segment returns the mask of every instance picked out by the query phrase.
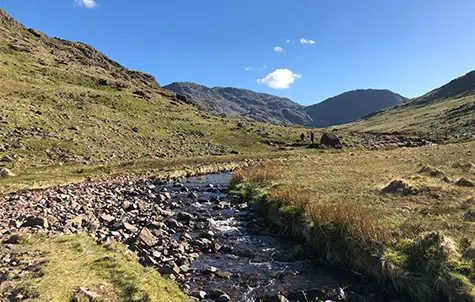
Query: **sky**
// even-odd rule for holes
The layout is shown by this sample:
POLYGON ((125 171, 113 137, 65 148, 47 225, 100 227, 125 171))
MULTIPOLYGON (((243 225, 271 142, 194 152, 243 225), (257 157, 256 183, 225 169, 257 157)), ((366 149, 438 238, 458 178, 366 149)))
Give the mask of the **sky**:
POLYGON ((388 89, 408 97, 420 96, 475 68, 475 1, 471 0, 226 0, 176 0, 168 1, 146 0, 137 1, 109 0, 0 0, 0 6, 25 26, 37 29, 51 36, 88 43, 128 68, 143 71, 154 75, 162 86, 177 81, 188 81, 212 87, 218 86, 237 87, 287 97, 304 105, 316 103, 349 90, 373 88, 388 89))

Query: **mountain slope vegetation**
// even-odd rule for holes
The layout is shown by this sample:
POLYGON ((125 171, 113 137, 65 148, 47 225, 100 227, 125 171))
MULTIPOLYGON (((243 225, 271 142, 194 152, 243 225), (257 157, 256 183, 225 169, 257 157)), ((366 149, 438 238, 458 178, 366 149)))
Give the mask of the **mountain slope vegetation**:
POLYGON ((220 87, 210 88, 190 82, 180 82, 164 86, 164 88, 186 96, 194 103, 208 112, 215 114, 229 116, 242 116, 253 120, 275 124, 323 127, 347 123, 356 120, 381 109, 391 107, 408 100, 401 96, 388 90, 379 90, 371 89, 350 91, 311 106, 304 107, 286 98, 230 87, 224 88, 220 87))
POLYGON ((221 118, 207 113, 179 98, 175 93, 161 88, 152 76, 141 72, 129 70, 86 44, 53 38, 33 29, 27 29, 4 11, 0 11, 0 157, 4 165, 20 170, 26 166, 65 163, 111 163, 142 158, 162 158, 224 155, 234 153, 250 153, 270 151, 274 148, 261 142, 271 140, 287 141, 298 136, 293 129, 256 123, 243 127, 238 127, 239 121, 221 118))
POLYGON ((220 87, 210 88, 190 82, 184 82, 180 83, 173 83, 163 88, 185 95, 193 102, 208 112, 215 114, 227 116, 242 116, 257 121, 285 125, 308 125, 312 123, 311 119, 303 110, 304 107, 288 99, 262 93, 259 93, 248 90, 229 87, 220 87))
POLYGON ((426 94, 420 97, 403 103, 393 108, 380 111, 368 116, 362 120, 342 127, 344 129, 362 131, 387 132, 402 131, 402 132, 423 133, 447 133, 453 137, 470 139, 475 137, 475 70, 465 75, 454 80, 449 83, 426 94))

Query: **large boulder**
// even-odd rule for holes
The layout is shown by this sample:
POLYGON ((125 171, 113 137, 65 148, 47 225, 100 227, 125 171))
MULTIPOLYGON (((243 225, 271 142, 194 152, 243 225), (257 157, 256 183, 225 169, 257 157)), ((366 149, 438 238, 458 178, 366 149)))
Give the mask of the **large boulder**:
POLYGON ((341 148, 342 146, 342 144, 339 138, 333 133, 323 133, 322 137, 321 138, 321 144, 327 146, 329 146, 335 148, 341 148))

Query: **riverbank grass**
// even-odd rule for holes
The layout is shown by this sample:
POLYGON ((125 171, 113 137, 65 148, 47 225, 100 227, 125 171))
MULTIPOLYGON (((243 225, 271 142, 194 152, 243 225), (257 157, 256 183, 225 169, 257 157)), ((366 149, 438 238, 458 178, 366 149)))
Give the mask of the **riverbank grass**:
POLYGON ((14 282, 14 291, 23 295, 27 301, 90 301, 88 294, 95 297, 93 301, 187 301, 186 297, 172 280, 161 278, 159 273, 152 269, 146 268, 139 264, 135 255, 124 246, 117 243, 113 243, 105 246, 99 246, 86 234, 55 237, 51 237, 47 235, 33 235, 21 234, 19 244, 24 251, 20 256, 23 262, 31 262, 36 264, 23 274, 19 281, 14 282))
POLYGON ((474 286, 475 282, 475 167, 473 163, 475 143, 470 143, 408 149, 404 148, 387 151, 369 151, 324 155, 307 155, 281 160, 270 161, 253 168, 240 170, 234 174, 234 190, 255 201, 256 207, 267 214, 271 221, 281 226, 283 230, 312 244, 323 259, 374 277, 412 296, 417 301, 472 301, 475 296, 474 286))

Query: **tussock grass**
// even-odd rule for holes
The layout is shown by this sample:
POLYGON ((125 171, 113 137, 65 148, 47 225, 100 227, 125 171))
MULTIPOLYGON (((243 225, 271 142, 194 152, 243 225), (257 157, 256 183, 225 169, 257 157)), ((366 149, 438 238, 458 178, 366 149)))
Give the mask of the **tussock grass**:
POLYGON ((475 179, 469 168, 460 170, 460 166, 471 162, 475 146, 474 142, 468 143, 410 149, 401 149, 386 151, 374 151, 321 155, 304 155, 283 161, 275 161, 235 172, 236 187, 246 191, 249 198, 253 197, 257 207, 266 213, 272 221, 288 232, 313 244, 321 257, 329 261, 372 276, 410 294, 417 301, 469 301, 474 300, 475 262, 463 255, 473 255, 475 224, 471 218, 475 188, 457 186, 456 182, 447 179, 475 179), (397 180, 412 194, 387 194, 382 191, 397 180))

